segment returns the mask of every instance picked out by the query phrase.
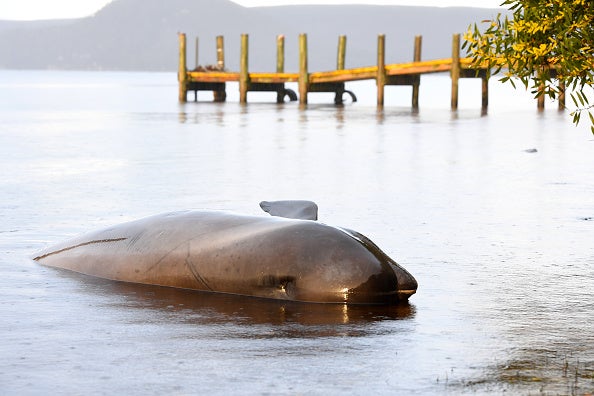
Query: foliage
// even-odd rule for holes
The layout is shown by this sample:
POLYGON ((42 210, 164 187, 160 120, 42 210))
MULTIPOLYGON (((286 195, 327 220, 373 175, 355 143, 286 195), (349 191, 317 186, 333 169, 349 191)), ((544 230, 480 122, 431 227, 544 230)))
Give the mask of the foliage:
POLYGON ((465 41, 463 46, 476 65, 485 65, 495 74, 503 71, 502 82, 508 81, 515 87, 514 78, 518 79, 536 96, 545 95, 554 99, 564 92, 566 86, 571 92, 571 97, 576 109, 572 112, 574 124, 579 124, 581 113, 586 112, 590 115, 592 133, 594 133, 594 117, 591 112, 594 106, 588 98, 594 88, 594 0, 505 0, 501 6, 508 6, 513 15, 504 17, 500 13, 495 20, 482 21, 489 25, 482 32, 476 24, 470 26, 464 37, 465 41))

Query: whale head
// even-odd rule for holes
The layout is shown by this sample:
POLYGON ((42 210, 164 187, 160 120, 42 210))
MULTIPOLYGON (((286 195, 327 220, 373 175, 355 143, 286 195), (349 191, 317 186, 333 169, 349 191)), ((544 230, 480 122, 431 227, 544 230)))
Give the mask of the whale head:
MULTIPOLYGON (((301 244, 300 249, 305 252, 298 260, 305 261, 307 268, 317 268, 309 273, 313 275, 303 283, 309 285, 308 289, 301 298, 337 301, 343 301, 347 303, 383 303, 406 302, 417 290, 418 284, 415 278, 405 269, 383 252, 379 247, 363 234, 346 228, 328 226, 321 223, 311 222, 304 222, 294 228, 292 238, 284 238, 284 241, 291 240, 301 244)), ((273 216, 292 219, 317 220, 318 207, 313 201, 264 201, 260 203, 261 208, 273 216)), ((288 285, 296 281, 293 276, 288 285)))
POLYGON ((383 252, 365 236, 354 231, 334 227, 311 221, 295 220, 285 220, 287 225, 273 234, 267 235, 266 240, 261 246, 266 245, 267 249, 259 249, 260 261, 264 267, 272 270, 263 274, 263 279, 260 283, 269 287, 274 291, 273 297, 301 301, 358 304, 392 304, 406 302, 417 290, 417 282, 413 276, 383 252), (283 255, 275 255, 263 251, 268 249, 279 251, 282 247, 283 255), (285 273, 278 270, 288 268, 292 271, 285 273), (273 256, 274 262, 268 261, 273 256))

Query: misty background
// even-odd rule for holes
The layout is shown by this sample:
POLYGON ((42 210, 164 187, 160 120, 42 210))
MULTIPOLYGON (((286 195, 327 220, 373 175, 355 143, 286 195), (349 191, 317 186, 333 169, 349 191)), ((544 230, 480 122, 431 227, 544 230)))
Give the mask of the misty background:
POLYGON ((226 0, 115 0, 92 16, 73 20, 31 21, 0 21, 0 69, 15 69, 170 71, 177 70, 178 54, 177 32, 186 32, 188 40, 188 68, 194 67, 194 56, 195 37, 199 36, 199 65, 216 64, 215 36, 225 35, 226 69, 238 70, 241 33, 249 34, 249 67, 251 71, 274 71, 276 64, 276 35, 285 34, 285 71, 298 71, 298 33, 308 33, 309 70, 330 70, 335 69, 338 35, 347 34, 346 67, 370 66, 376 63, 377 34, 386 34, 386 63, 412 61, 414 35, 423 35, 422 59, 446 58, 451 56, 451 38, 453 33, 463 33, 471 24, 495 17, 501 10, 497 9, 354 5, 283 6, 247 8, 226 0))

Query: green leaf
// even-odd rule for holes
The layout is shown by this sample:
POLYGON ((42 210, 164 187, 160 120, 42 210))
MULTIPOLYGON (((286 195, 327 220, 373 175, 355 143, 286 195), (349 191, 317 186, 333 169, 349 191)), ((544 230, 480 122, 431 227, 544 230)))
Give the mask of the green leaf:
POLYGON ((577 111, 573 113, 573 123, 577 125, 577 123, 578 125, 580 120, 581 114, 581 112, 579 111, 577 111))

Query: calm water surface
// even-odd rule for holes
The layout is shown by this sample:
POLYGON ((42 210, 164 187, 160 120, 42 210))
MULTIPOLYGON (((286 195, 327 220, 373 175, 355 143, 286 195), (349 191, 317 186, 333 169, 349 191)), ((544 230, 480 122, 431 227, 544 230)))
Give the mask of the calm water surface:
POLYGON ((490 114, 480 115, 480 82, 462 81, 460 112, 449 112, 449 78, 432 76, 422 80, 420 113, 409 111, 410 88, 388 87, 384 111, 375 110, 373 84, 352 84, 360 102, 334 107, 331 95, 312 94, 306 111, 294 103, 271 104, 274 94, 249 94, 249 106, 238 105, 236 86, 228 87, 229 103, 177 103, 175 74, 44 72, 0 72, 0 393, 5 394, 421 394, 584 394, 594 392, 594 175, 594 141, 586 126, 572 127, 568 114, 559 114, 551 103, 541 115, 528 95, 492 81, 490 114), (310 199, 320 204, 320 220, 364 232, 419 280, 419 290, 406 307, 361 307, 286 303, 114 283, 39 266, 28 258, 37 249, 82 232, 157 213, 181 209, 223 209, 256 215, 263 199, 310 199))

